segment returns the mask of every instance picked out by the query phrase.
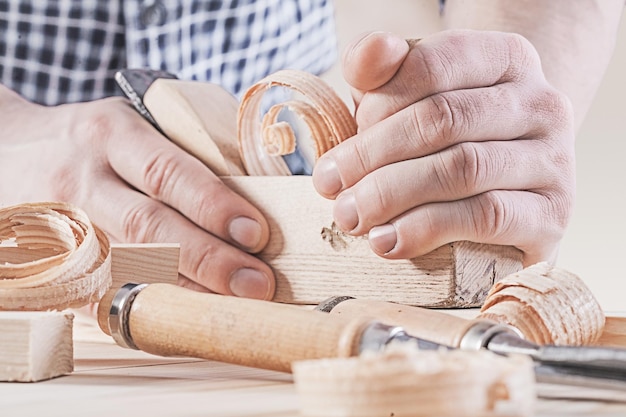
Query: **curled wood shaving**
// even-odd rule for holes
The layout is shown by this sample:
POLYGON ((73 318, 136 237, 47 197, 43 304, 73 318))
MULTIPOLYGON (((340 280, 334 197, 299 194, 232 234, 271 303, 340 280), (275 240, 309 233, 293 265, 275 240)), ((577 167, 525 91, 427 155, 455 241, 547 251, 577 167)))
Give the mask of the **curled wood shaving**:
POLYGON ((563 269, 544 263, 539 263, 506 277, 492 287, 481 310, 480 317, 512 325, 520 330, 527 339, 539 344, 574 345, 592 344, 598 340, 603 330, 605 319, 602 309, 590 290, 578 276, 563 269))
POLYGON ((297 391, 300 398, 301 414, 305 416, 396 416, 430 417, 509 416, 529 416, 533 414, 536 394, 532 361, 527 357, 518 356, 504 357, 485 351, 419 351, 412 349, 392 347, 381 353, 367 353, 358 357, 315 360, 295 362, 292 367, 297 391))
POLYGON ((242 98, 238 113, 238 136, 240 152, 248 175, 291 175, 288 166, 280 156, 295 152, 296 146, 296 135, 289 124, 277 121, 282 109, 287 108, 300 117, 306 124, 311 132, 316 158, 342 141, 356 134, 356 124, 346 105, 328 85, 320 79, 306 72, 291 70, 283 70, 270 75, 249 88, 242 98), (277 86, 286 87, 299 93, 310 101, 301 101, 293 100, 271 107, 261 120, 260 116, 263 96, 266 91, 277 86))
POLYGON ((12 241, 18 248, 0 248, 0 250, 26 250, 46 254, 30 261, 17 263, 8 262, 0 263, 0 310, 49 310, 83 306, 91 302, 98 301, 111 284, 111 266, 109 241, 105 234, 91 223, 83 211, 64 203, 42 203, 24 204, 0 209, 0 242, 12 241))

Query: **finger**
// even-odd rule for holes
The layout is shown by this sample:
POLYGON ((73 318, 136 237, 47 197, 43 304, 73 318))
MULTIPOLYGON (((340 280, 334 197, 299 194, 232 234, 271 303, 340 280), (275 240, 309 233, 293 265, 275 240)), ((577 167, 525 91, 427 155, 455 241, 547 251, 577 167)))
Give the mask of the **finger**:
POLYGON ((405 40, 390 33, 382 32, 368 32, 356 39, 347 47, 343 57, 343 74, 346 81, 356 90, 354 96, 358 100, 359 93, 375 89, 385 84, 393 77, 405 58, 409 50, 409 45, 405 40))
POLYGON ((426 156, 463 142, 501 141, 529 137, 555 137, 572 124, 563 122, 568 115, 562 110, 569 105, 561 94, 546 84, 535 88, 532 93, 510 84, 485 88, 451 91, 431 96, 412 105, 338 145, 321 156, 313 171, 313 183, 319 193, 328 198, 335 198, 339 192, 352 186, 374 170, 395 162, 426 156))
POLYGON ((177 282, 177 285, 198 292, 214 293, 211 291, 207 288, 188 278, 181 274, 179 274, 177 282))
POLYGON ((522 250, 524 254, 523 260, 524 266, 552 258, 565 229, 568 210, 573 202, 569 197, 557 194, 542 194, 520 191, 510 191, 498 190, 485 193, 463 200, 450 203, 434 203, 419 207, 395 219, 390 223, 373 228, 369 234, 369 243, 373 251, 381 256, 391 259, 407 259, 423 255, 447 243, 466 240, 480 243, 506 245, 512 245, 522 250))
POLYGON ((109 162, 114 171, 128 183, 145 194, 169 205, 199 226, 226 241, 250 252, 258 252, 266 245, 269 238, 269 227, 261 212, 240 196, 231 190, 201 162, 185 152, 150 128, 144 129, 148 124, 143 124, 131 130, 134 136, 117 136, 110 138, 107 150, 109 162))
POLYGON ((558 149, 547 143, 529 140, 503 142, 465 142, 446 149, 438 153, 385 166, 369 174, 352 187, 344 191, 337 197, 333 212, 336 225, 343 231, 355 235, 364 235, 374 226, 386 223, 412 208, 430 203, 460 200, 491 190, 544 190, 552 188, 564 188, 569 174, 574 175, 573 152, 567 149, 558 149))
POLYGON ((130 188, 117 178, 106 178, 100 182, 98 189, 94 189, 88 199, 88 210, 95 223, 119 240, 129 242, 180 243, 181 248, 179 272, 191 280, 213 292, 259 299, 272 299, 275 287, 273 273, 269 267, 257 258, 230 245, 198 227, 175 210, 160 202, 130 188))
POLYGON ((431 95, 453 90, 485 87, 508 82, 520 82, 528 77, 543 77, 539 57, 532 45, 520 35, 506 33, 479 31, 460 30, 442 32, 421 40, 413 46, 392 80, 380 88, 369 92, 363 97, 356 113, 356 120, 361 129, 365 129, 404 108, 431 95))

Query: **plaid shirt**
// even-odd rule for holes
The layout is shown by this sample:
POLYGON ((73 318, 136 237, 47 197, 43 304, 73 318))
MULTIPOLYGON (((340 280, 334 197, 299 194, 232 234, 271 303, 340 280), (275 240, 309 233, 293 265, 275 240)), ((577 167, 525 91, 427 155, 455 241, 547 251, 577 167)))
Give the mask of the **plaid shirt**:
POLYGON ((114 73, 121 68, 145 68, 160 69, 176 74, 179 78, 214 82, 221 85, 236 95, 266 75, 283 68, 300 69, 319 74, 335 62, 336 40, 331 0, 43 0, 0 0, 0 82, 32 101, 49 105, 90 100, 121 94, 113 79, 114 73))

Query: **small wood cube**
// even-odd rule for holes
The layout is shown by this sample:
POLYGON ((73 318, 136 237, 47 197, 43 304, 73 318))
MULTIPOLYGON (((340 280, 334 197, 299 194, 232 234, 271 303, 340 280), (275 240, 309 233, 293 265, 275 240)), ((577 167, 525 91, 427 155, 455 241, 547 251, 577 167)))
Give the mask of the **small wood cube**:
POLYGON ((74 369, 72 332, 74 315, 68 311, 56 312, 7 311, 0 313, 0 381, 33 382, 44 380, 71 373, 74 369))

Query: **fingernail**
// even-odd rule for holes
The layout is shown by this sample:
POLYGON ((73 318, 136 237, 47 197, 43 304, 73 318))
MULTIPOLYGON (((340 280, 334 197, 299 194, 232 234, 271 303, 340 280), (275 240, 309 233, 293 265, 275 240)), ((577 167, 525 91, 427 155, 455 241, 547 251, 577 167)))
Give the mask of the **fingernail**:
POLYGON ((371 247, 377 254, 386 254, 393 250, 397 243, 397 235, 394 225, 389 224, 373 227, 368 234, 368 239, 371 247))
POLYGON ((241 297, 259 299, 268 299, 270 288, 270 283, 268 277, 263 272, 249 268, 242 268, 237 270, 231 275, 229 283, 230 289, 234 295, 241 297))
POLYGON ((245 217, 237 217, 230 221, 228 228, 228 232, 232 240, 239 244, 241 246, 248 249, 255 249, 259 244, 261 239, 262 231, 261 225, 255 220, 245 217))
POLYGON ((354 194, 350 191, 346 191, 339 195, 335 202, 333 214, 336 225, 343 231, 347 232, 351 231, 357 227, 359 220, 354 194))
POLYGON ((314 183, 317 190, 320 194, 327 195, 334 195, 342 189, 343 185, 335 161, 330 158, 320 158, 316 164, 314 172, 314 183))

